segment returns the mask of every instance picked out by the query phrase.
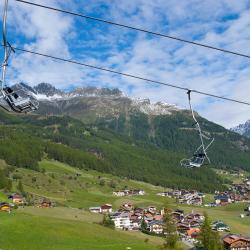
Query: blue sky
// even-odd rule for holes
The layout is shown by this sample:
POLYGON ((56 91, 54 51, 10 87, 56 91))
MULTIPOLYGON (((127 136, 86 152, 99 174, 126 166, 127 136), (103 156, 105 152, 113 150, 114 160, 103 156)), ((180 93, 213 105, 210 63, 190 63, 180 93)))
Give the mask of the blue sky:
MULTIPOLYGON (((8 22, 8 38, 13 45, 61 57, 70 58, 95 65, 109 68, 165 82, 172 83, 224 96, 250 101, 250 60, 182 43, 83 19, 29 6, 10 0, 8 22)), ((184 38, 250 55, 250 2, 246 0, 212 0, 206 1, 188 0, 167 0, 94 0, 83 1, 69 0, 65 1, 53 0, 29 0, 34 2, 66 9, 101 18, 184 38)), ((149 98, 154 102, 159 101, 175 104, 183 108, 187 107, 187 98, 184 92, 102 72, 91 70, 74 65, 49 60, 27 54, 16 53, 11 59, 8 71, 8 80, 9 84, 21 81, 34 85, 40 82, 48 82, 59 88, 65 89, 84 86, 112 87, 118 87, 126 94, 134 97, 149 98)), ((193 99, 195 108, 201 115, 224 126, 229 127, 236 125, 250 118, 250 107, 216 100, 194 94, 193 99)))

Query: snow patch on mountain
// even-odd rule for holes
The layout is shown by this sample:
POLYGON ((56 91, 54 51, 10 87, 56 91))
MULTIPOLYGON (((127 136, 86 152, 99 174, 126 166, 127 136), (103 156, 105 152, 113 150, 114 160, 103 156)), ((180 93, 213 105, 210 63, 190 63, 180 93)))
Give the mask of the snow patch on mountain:
POLYGON ((151 103, 149 99, 142 99, 138 98, 136 99, 132 99, 132 106, 136 107, 142 112, 149 115, 169 115, 173 112, 171 111, 175 111, 179 110, 176 105, 173 105, 161 102, 151 103))

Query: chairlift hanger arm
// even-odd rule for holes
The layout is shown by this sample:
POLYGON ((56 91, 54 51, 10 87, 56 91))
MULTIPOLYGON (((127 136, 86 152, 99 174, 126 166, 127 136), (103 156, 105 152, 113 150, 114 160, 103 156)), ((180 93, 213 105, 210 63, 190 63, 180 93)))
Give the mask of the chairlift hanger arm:
POLYGON ((5 83, 6 69, 8 61, 9 56, 7 40, 6 35, 6 26, 7 16, 8 4, 8 0, 5 0, 4 6, 3 21, 2 19, 3 27, 3 37, 4 55, 4 60, 2 66, 1 86, 2 91, 3 90, 5 83))
POLYGON ((195 120, 195 125, 198 131, 201 144, 196 150, 192 158, 188 159, 182 159, 180 162, 181 166, 183 166, 189 168, 194 168, 201 167, 205 164, 204 163, 206 159, 209 164, 210 162, 210 160, 207 154, 206 150, 210 147, 214 140, 214 138, 213 137, 206 147, 205 144, 203 140, 203 138, 209 140, 210 140, 210 138, 202 133, 199 122, 197 120, 194 113, 191 102, 191 94, 192 90, 188 90, 187 93, 188 97, 189 105, 192 115, 194 122, 195 120))

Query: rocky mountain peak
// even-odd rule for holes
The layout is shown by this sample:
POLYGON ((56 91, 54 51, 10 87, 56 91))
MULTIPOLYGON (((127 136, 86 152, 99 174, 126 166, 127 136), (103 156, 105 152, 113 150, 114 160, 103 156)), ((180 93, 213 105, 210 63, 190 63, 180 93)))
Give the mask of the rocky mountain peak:
POLYGON ((71 96, 77 96, 75 95, 82 96, 115 96, 119 97, 123 95, 121 91, 120 90, 116 88, 112 89, 108 88, 101 88, 93 87, 87 86, 89 87, 84 87, 78 88, 68 93, 71 96))
POLYGON ((41 83, 37 85, 34 88, 38 94, 40 94, 44 95, 48 97, 56 95, 62 95, 64 92, 56 88, 52 85, 48 83, 41 83))
POLYGON ((230 129, 230 130, 245 136, 250 137, 250 120, 247 120, 246 122, 230 129))

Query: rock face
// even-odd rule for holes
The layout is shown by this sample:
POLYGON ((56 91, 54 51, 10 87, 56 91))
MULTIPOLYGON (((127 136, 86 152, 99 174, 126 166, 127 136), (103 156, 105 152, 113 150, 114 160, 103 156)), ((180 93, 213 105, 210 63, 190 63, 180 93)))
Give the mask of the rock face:
MULTIPOLYGON (((64 114, 71 115, 83 119, 92 120, 96 118, 111 116, 114 117, 121 113, 126 114, 139 112, 150 116, 167 115, 171 115, 172 112, 181 111, 176 106, 159 102, 155 103, 151 103, 149 99, 135 99, 127 97, 117 88, 113 89, 106 88, 86 87, 78 88, 68 92, 57 89, 49 83, 41 83, 32 88, 24 84, 27 90, 33 93, 39 101, 40 107, 37 113, 44 114, 59 115, 64 114)), ((18 84, 13 87, 20 88, 20 84, 18 84)))
POLYGON ((58 95, 59 96, 63 96, 64 92, 55 88, 55 87, 48 83, 42 83, 38 84, 38 85, 34 87, 34 90, 38 93, 36 94, 40 95, 38 94, 43 95, 47 97, 50 97, 58 95))
POLYGON ((247 121, 243 124, 239 124, 239 125, 233 128, 231 128, 231 131, 233 131, 240 134, 241 135, 243 135, 247 137, 250 137, 250 120, 247 121))

